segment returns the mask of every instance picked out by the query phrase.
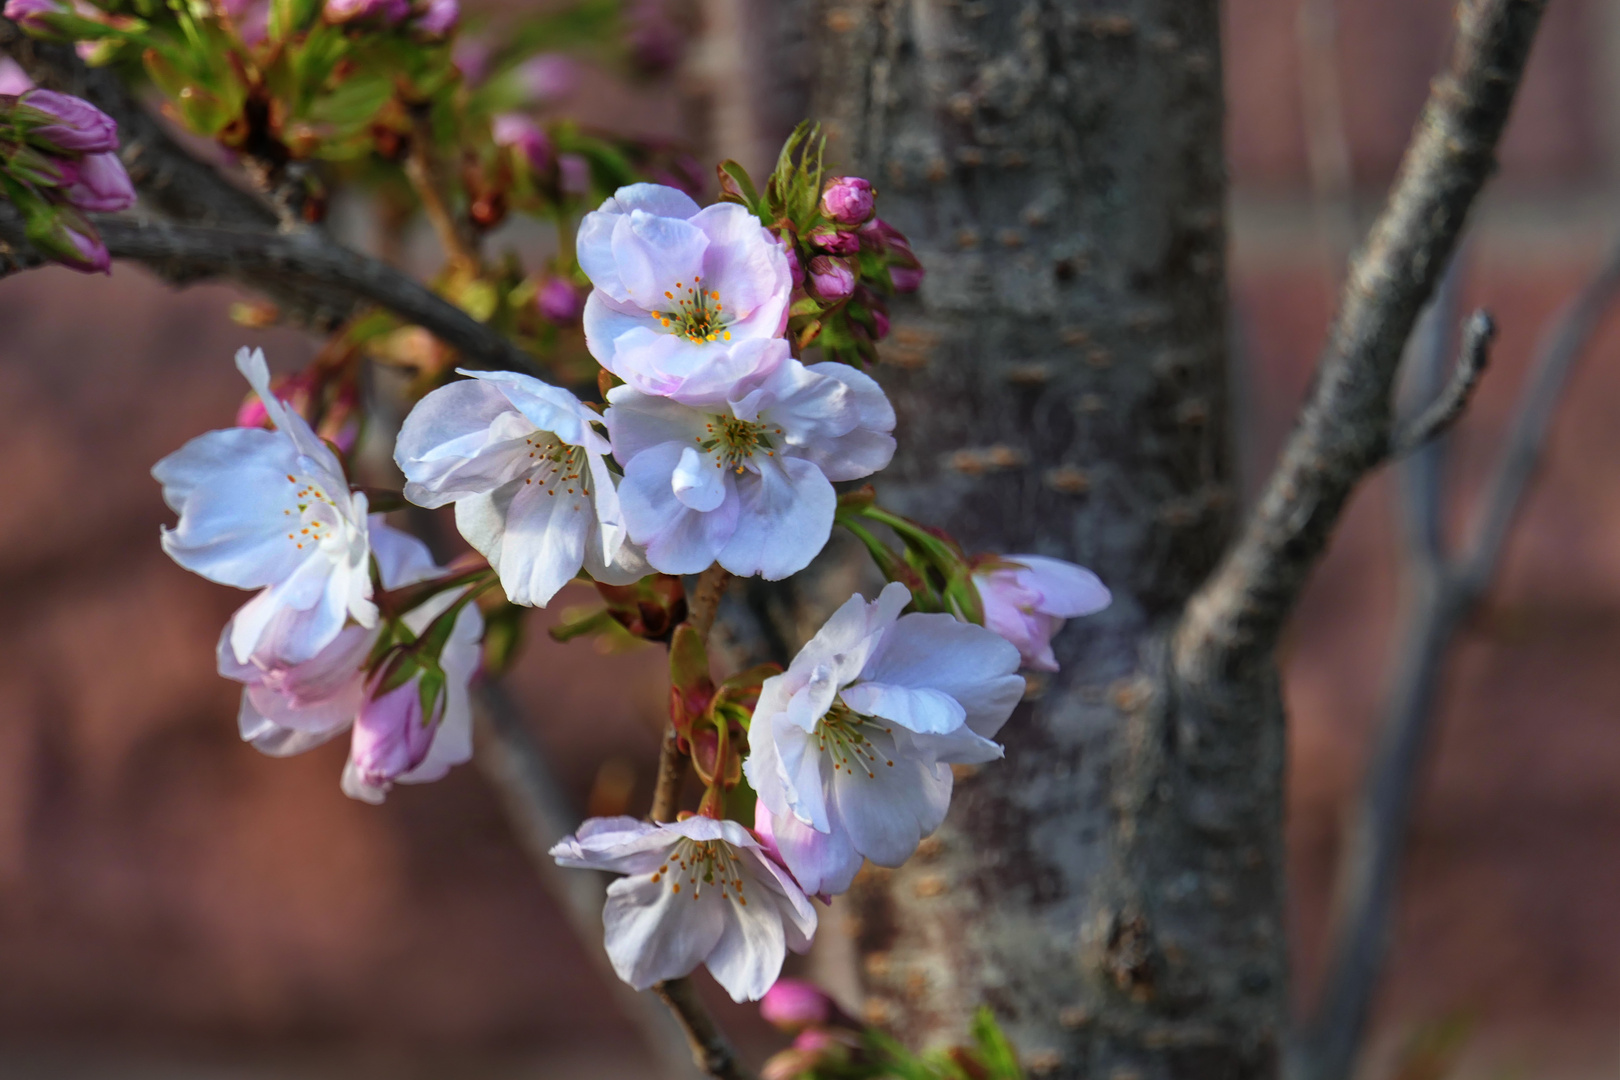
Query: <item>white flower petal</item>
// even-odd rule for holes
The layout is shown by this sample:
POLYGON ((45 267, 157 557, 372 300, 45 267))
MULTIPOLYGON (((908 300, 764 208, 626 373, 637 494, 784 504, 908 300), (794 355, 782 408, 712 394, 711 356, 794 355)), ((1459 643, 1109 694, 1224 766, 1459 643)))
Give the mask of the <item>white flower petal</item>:
POLYGON ((964 725, 966 710, 955 698, 941 691, 929 688, 908 688, 870 681, 863 681, 843 689, 841 696, 845 704, 857 713, 884 718, 917 733, 946 734, 964 725))
MULTIPOLYGON (((692 510, 677 498, 673 488, 673 475, 684 450, 683 444, 670 442, 645 450, 629 461, 618 493, 631 540, 643 546, 651 566, 665 573, 699 573, 713 563, 737 527, 739 499, 726 497, 715 510, 705 513, 692 510)), ((725 483, 731 485, 729 472, 725 483)))
POLYGON ((682 445, 696 445, 708 433, 705 425, 710 422, 706 414, 671 400, 646 394, 628 386, 619 386, 608 393, 610 406, 604 418, 609 431, 613 455, 626 469, 637 456, 653 447, 672 442, 682 445))
POLYGON ((812 463, 792 458, 768 459, 756 472, 745 472, 736 482, 738 511, 736 525, 717 557, 722 566, 740 576, 760 575, 769 580, 779 580, 806 568, 829 540, 838 498, 830 482, 812 463))
POLYGON ((807 893, 814 895, 838 894, 847 891, 863 863, 863 857, 855 849, 841 821, 834 821, 829 832, 819 832, 795 818, 791 813, 777 813, 771 815, 771 825, 776 845, 794 878, 807 893))
POLYGON ((1023 679, 1015 674, 1019 664, 1018 649, 991 630, 963 622, 945 614, 915 613, 900 617, 862 671, 862 679, 900 686, 937 689, 951 695, 967 709, 967 724, 980 735, 992 738, 1022 697, 1023 679))
POLYGON ((674 892, 667 877, 655 883, 648 875, 623 878, 610 884, 603 914, 606 950, 619 977, 640 991, 658 982, 688 975, 713 952, 724 931, 727 901, 721 899, 718 889, 706 889, 694 896, 690 891, 674 892))
POLYGON ((863 769, 842 769, 833 774, 832 787, 838 815, 854 849, 878 865, 897 867, 910 857, 921 838, 933 832, 943 820, 949 804, 952 782, 950 768, 943 764, 930 765, 917 756, 904 754, 886 735, 870 735, 874 750, 895 762, 892 767, 885 765, 872 777, 863 769))
POLYGON ((1109 607, 1112 595, 1096 574, 1086 568, 1060 560, 1034 555, 1014 555, 1006 557, 1008 561, 1021 564, 1028 570, 1018 573, 1019 577, 1034 585, 1040 595, 1039 609, 1042 613, 1064 619, 1092 614, 1109 607))
POLYGON ((692 445, 682 448, 680 457, 672 475, 672 486, 676 498, 687 507, 700 512, 706 512, 716 509, 724 499, 727 493, 723 469, 719 468, 710 455, 700 453, 692 445))
POLYGON ((648 311, 664 310, 675 303, 703 272, 703 255, 709 241, 702 231, 688 222, 635 210, 615 222, 611 240, 613 257, 627 298, 648 311))
POLYGON ((785 956, 785 937, 781 913, 774 898, 763 895, 762 883, 745 867, 744 872, 744 897, 753 896, 747 906, 731 901, 721 903, 724 919, 722 934, 707 957, 706 964, 716 980, 736 1002, 759 1000, 778 979, 785 956))

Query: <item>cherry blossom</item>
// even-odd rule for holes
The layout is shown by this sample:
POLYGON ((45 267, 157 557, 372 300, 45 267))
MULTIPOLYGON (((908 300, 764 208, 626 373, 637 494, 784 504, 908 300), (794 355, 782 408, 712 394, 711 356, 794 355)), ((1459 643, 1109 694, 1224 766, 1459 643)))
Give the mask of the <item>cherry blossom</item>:
POLYGON ((848 888, 864 857, 884 866, 900 866, 944 818, 952 788, 950 764, 982 763, 1002 756, 994 737, 1022 696, 1024 680, 1017 674, 1018 650, 993 632, 942 614, 899 614, 911 598, 905 586, 891 582, 872 604, 856 594, 831 617, 783 673, 765 681, 750 727, 751 756, 743 767, 758 796, 756 827, 771 838, 792 873, 808 893, 838 893, 848 888))
POLYGON ((180 565, 213 581, 243 589, 263 590, 233 618, 230 645, 239 663, 295 664, 311 660, 337 638, 349 618, 369 629, 376 624, 377 612, 371 601, 366 495, 350 490, 340 461, 301 418, 272 393, 263 351, 239 350, 235 362, 263 402, 276 430, 240 427, 205 433, 156 464, 152 471, 169 506, 181 516, 176 527, 162 529, 162 547, 180 565))
POLYGON ((762 353, 746 344, 779 337, 785 327, 792 286, 791 272, 780 242, 743 206, 723 202, 700 210, 688 195, 670 186, 638 184, 622 188, 582 221, 576 243, 579 264, 595 285, 584 310, 584 326, 589 350, 605 368, 644 394, 672 397, 691 405, 710 401, 732 384, 757 372, 762 353))
POLYGON ((1092 571, 1071 563, 1035 555, 1001 556, 972 575, 983 605, 985 626, 1002 636, 1017 647, 1026 665, 1032 669, 1051 672, 1059 669, 1050 641, 1069 618, 1093 614, 1106 608, 1112 600, 1109 591, 1092 571))
POLYGON ((699 409, 621 385, 610 392, 606 419, 615 456, 625 469, 620 495, 631 540, 644 546, 650 566, 667 573, 696 573, 716 562, 735 574, 779 579, 803 569, 828 541, 836 506, 833 482, 863 477, 886 466, 894 453, 894 409, 873 379, 845 364, 823 363, 807 367, 788 356, 785 341, 768 342, 767 374, 736 384, 725 401, 699 409))
MULTIPOLYGON (((313 658, 298 664, 238 660, 230 644, 235 618, 223 631, 216 654, 220 675, 244 684, 238 718, 241 738, 270 756, 290 756, 316 747, 352 728, 351 753, 341 781, 344 793, 367 802, 380 803, 392 782, 417 783, 439 779, 453 766, 471 758, 471 729, 468 685, 479 664, 483 623, 475 604, 461 609, 438 661, 446 676, 445 694, 436 716, 425 717, 404 698, 416 695, 414 682, 386 694, 376 694, 375 678, 368 680, 364 667, 382 630, 351 624, 313 658)), ((428 580, 441 574, 423 542, 385 524, 381 515, 371 515, 369 525, 372 548, 384 587, 392 589, 428 580)), ((403 617, 405 625, 416 635, 453 604, 462 590, 450 590, 433 596, 403 617)))
POLYGON ((407 479, 405 498, 428 508, 454 503, 458 528, 470 544, 488 559, 513 603, 542 607, 582 568, 608 584, 628 584, 647 572, 638 553, 626 545, 619 496, 603 458, 610 444, 595 428, 603 419, 568 392, 519 373, 461 371, 472 378, 447 385, 425 396, 405 420, 396 445, 395 459, 407 479))
POLYGON ((609 886, 604 915, 606 948, 618 976, 640 991, 661 981, 686 976, 702 963, 735 1001, 759 1000, 777 979, 787 950, 806 951, 818 922, 808 898, 784 868, 768 857, 755 837, 739 823, 697 816, 676 823, 652 824, 628 817, 592 818, 549 852, 562 866, 606 870, 627 875, 609 886))

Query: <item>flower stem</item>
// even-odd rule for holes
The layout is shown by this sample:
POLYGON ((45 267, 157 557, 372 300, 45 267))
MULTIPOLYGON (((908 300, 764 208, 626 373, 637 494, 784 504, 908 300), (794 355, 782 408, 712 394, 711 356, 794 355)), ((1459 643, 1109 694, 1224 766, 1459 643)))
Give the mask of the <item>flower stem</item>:
MULTIPOLYGON (((685 776, 686 756, 681 750, 679 738, 672 724, 666 731, 661 749, 653 799, 649 817, 654 823, 674 820, 681 783, 685 776)), ((706 646, 729 575, 724 568, 715 563, 703 572, 689 598, 688 616, 686 623, 695 629, 706 646)))
POLYGON ((416 110, 413 116, 413 129, 409 155, 405 163, 405 171, 440 242, 452 262, 462 269, 476 273, 481 261, 459 226, 444 194, 442 181, 433 152, 433 136, 431 123, 425 110, 416 110))

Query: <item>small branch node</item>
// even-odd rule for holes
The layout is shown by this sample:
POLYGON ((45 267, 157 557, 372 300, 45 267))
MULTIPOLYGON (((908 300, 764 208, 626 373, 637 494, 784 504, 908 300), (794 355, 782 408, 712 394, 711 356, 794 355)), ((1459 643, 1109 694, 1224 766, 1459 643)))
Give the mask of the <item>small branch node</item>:
POLYGON ((1390 456, 1397 459, 1403 457, 1441 435, 1461 417, 1488 364, 1490 347, 1496 333, 1496 326, 1490 314, 1482 309, 1474 312, 1463 326, 1463 338, 1457 362, 1449 382, 1434 401, 1423 412, 1397 429, 1390 440, 1390 456))

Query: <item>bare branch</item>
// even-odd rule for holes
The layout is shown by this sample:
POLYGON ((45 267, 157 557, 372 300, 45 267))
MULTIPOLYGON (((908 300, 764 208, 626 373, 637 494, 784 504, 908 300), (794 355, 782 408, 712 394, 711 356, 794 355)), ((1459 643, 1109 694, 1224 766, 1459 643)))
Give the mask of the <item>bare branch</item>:
POLYGON ((1507 118, 1546 0, 1465 0, 1460 4, 1458 33, 1449 68, 1437 80, 1421 116, 1389 201, 1353 262, 1336 321, 1319 364, 1313 392, 1256 509, 1235 546, 1188 605, 1175 635, 1175 663, 1182 677, 1197 681, 1268 655, 1355 482, 1384 458, 1389 443, 1391 388, 1405 341, 1456 245, 1470 207, 1494 167, 1494 149, 1507 118))
MULTIPOLYGON (((284 234, 174 224, 123 217, 91 215, 112 256, 140 263, 175 285, 227 277, 259 290, 302 293, 318 292, 350 303, 377 305, 429 331, 475 365, 533 372, 533 358, 501 335, 399 271, 311 232, 284 234)), ((28 245, 20 218, 11 207, 0 205, 0 271, 8 261, 24 267, 43 263, 28 245)))
POLYGON ((1501 463, 1486 493, 1471 535, 1471 546, 1462 559, 1458 570, 1468 588, 1481 594, 1493 576, 1515 516, 1539 464, 1552 417, 1571 370, 1620 294, 1620 245, 1615 246, 1599 271, 1585 286, 1542 343, 1527 392, 1510 430, 1501 463))
POLYGON ((601 947, 605 878, 604 874, 559 867, 549 854, 550 848, 572 831, 579 817, 502 687, 486 682, 474 692, 474 717, 477 727, 476 762, 501 802, 520 843, 614 995, 616 1004, 636 1028, 661 1066, 661 1072, 673 1080, 694 1075, 685 1037, 665 1010, 618 979, 601 947))
MULTIPOLYGON (((1495 575, 1503 547, 1540 460, 1553 414, 1574 364, 1620 295, 1620 245, 1616 245, 1604 264, 1560 318, 1540 348, 1496 470, 1485 493, 1468 548, 1461 557, 1448 561, 1419 547, 1410 568, 1407 620, 1396 647, 1396 672, 1385 713, 1337 871, 1333 939, 1322 1001, 1305 1037, 1293 1073, 1300 1080, 1346 1080, 1352 1074, 1382 967, 1398 888, 1400 864, 1421 770, 1432 738, 1436 700, 1447 648, 1459 625, 1475 608, 1495 575)), ((1427 517, 1438 515, 1438 488, 1431 506, 1413 508, 1427 517)))
POLYGON ((696 1064, 707 1076, 722 1080, 751 1080, 751 1074, 739 1061, 730 1044, 698 997, 695 987, 687 977, 657 984, 652 990, 668 1007, 680 1023, 690 1043, 696 1064))
POLYGON ((1496 326, 1487 311, 1477 310, 1463 327, 1463 340, 1452 378, 1428 408, 1398 429, 1391 440, 1390 456, 1399 459, 1426 444, 1449 428, 1462 414, 1488 363, 1490 345, 1496 333, 1496 326))

